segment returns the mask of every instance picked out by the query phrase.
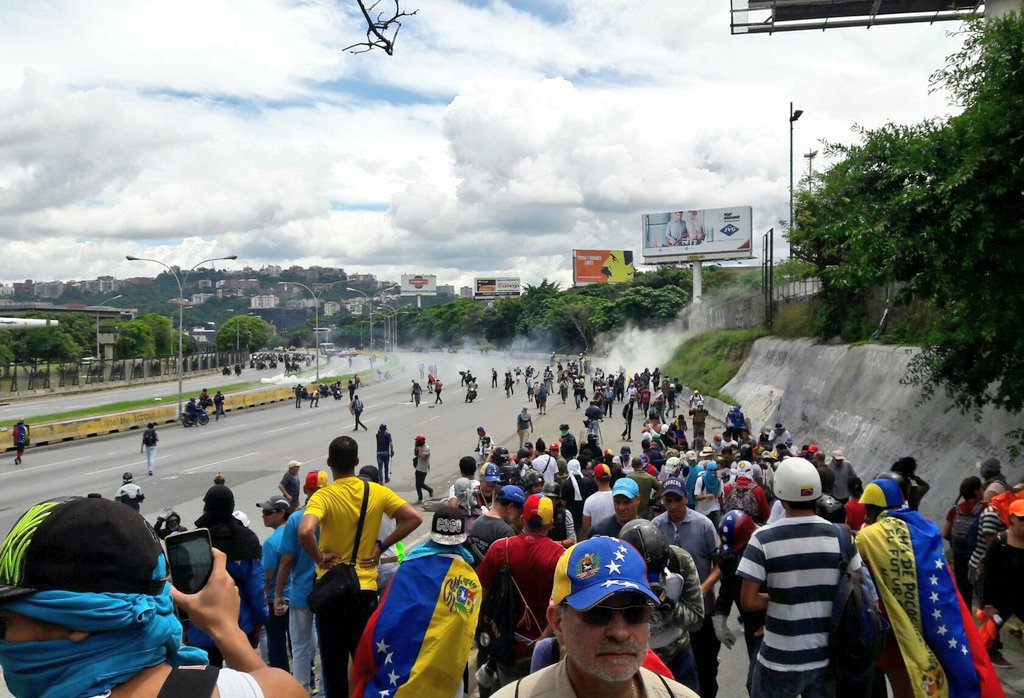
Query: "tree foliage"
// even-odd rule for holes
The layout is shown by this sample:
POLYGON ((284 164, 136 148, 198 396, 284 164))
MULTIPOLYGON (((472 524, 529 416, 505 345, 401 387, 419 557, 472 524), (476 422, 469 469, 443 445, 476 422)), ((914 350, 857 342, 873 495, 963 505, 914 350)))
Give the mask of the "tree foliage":
POLYGON ((273 333, 272 327, 261 318, 246 314, 233 316, 222 324, 216 336, 216 347, 218 351, 231 351, 236 349, 236 341, 239 348, 251 350, 261 349, 269 346, 273 333))
POLYGON ((157 355, 154 334, 151 324, 138 318, 121 324, 119 330, 116 349, 118 358, 149 358, 157 355))
POLYGON ((1024 407, 1024 329, 1017 320, 1024 314, 1024 296, 1016 287, 1024 252, 1024 69, 1024 18, 1019 11, 1002 18, 967 22, 963 47, 933 77, 933 89, 945 89, 964 110, 956 116, 909 125, 888 124, 875 130, 859 130, 860 142, 851 146, 829 146, 839 161, 823 175, 814 191, 800 193, 798 227, 789 234, 794 257, 814 266, 823 282, 817 331, 823 336, 840 333, 849 340, 863 312, 865 291, 874 284, 900 283, 900 303, 915 299, 933 308, 935 320, 928 342, 912 365, 907 378, 930 395, 941 385, 957 407, 968 412, 989 404, 1017 413, 1024 407))

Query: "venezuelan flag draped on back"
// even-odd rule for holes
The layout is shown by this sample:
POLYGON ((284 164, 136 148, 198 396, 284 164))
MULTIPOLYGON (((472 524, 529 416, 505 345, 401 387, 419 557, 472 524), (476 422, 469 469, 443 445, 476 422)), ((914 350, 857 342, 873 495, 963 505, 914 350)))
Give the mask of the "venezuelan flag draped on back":
POLYGON ((382 602, 371 618, 360 641, 354 663, 355 687, 352 695, 373 698, 450 698, 454 695, 468 659, 478 618, 481 588, 476 573, 463 559, 441 554, 405 560, 395 575, 382 602))
POLYGON ((946 559, 940 529, 917 512, 907 509, 895 509, 858 533, 856 541, 859 551, 869 565, 894 632, 916 697, 926 698, 1002 698, 1004 693, 969 611, 959 595, 946 559))

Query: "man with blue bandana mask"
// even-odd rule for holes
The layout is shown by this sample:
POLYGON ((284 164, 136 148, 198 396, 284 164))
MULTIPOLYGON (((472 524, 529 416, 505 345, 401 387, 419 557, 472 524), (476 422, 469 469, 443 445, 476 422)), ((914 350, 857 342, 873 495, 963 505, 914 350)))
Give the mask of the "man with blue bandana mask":
POLYGON ((167 561, 154 532, 136 512, 108 499, 72 497, 43 502, 26 511, 0 545, 0 661, 7 686, 16 698, 91 698, 95 696, 156 698, 167 685, 173 695, 255 698, 273 696, 301 698, 306 693, 287 673, 266 667, 237 625, 239 595, 227 571, 225 555, 214 549, 214 568, 209 582, 197 595, 180 594, 167 581, 167 561), (230 669, 203 669, 207 662, 205 651, 182 645, 182 628, 173 611, 174 603, 186 611, 194 624, 213 636, 230 669))

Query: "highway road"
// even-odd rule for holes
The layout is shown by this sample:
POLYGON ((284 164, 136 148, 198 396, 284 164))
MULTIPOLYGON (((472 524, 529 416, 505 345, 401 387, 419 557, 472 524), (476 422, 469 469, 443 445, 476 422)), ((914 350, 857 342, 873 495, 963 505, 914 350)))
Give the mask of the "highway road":
MULTIPOLYGON (((338 435, 354 435, 361 448, 361 463, 376 463, 374 434, 380 422, 386 422, 395 439, 396 455, 392 465, 392 486, 402 497, 415 501, 412 455, 414 435, 425 433, 432 450, 432 469, 427 481, 441 498, 458 475, 458 458, 473 453, 476 426, 483 425, 497 442, 514 450, 519 446, 515 431, 515 415, 526 403, 522 384, 512 399, 506 399, 503 388, 490 388, 490 367, 504 371, 509 358, 446 354, 409 354, 389 381, 367 385, 359 392, 366 409, 362 419, 370 429, 353 434, 347 398, 321 400, 317 409, 285 403, 236 412, 205 427, 167 426, 160 428, 156 475, 147 478, 145 458, 140 452, 141 432, 112 435, 28 450, 22 466, 14 466, 12 453, 0 460, 0 532, 6 532, 29 506, 59 495, 83 495, 94 492, 111 498, 120 486, 123 472, 133 472, 146 497, 141 512, 151 523, 163 508, 174 508, 189 529, 202 510, 202 499, 217 472, 223 472, 236 497, 236 506, 247 514, 261 540, 270 532, 260 528, 257 503, 277 493, 277 486, 291 458, 302 462, 300 481, 311 468, 325 469, 328 443, 338 435), (445 383, 442 405, 434 405, 434 395, 424 392, 422 405, 416 409, 408 399, 411 383, 420 363, 437 363, 445 383), (480 378, 480 397, 473 403, 465 403, 457 372, 469 368, 480 378)), ((531 405, 537 437, 554 440, 561 422, 571 423, 575 434, 581 429, 582 414, 555 396, 544 417, 531 405)), ((723 677, 722 695, 742 695, 746 661, 736 649, 734 665, 723 677)), ((606 445, 618 451, 622 421, 617 415, 603 429, 606 445)), ((88 397, 74 395, 46 401, 60 410, 88 397)), ((407 542, 421 541, 429 530, 429 512, 424 512, 425 523, 407 542)), ((168 384, 143 388, 155 392, 166 392, 168 384)), ((639 453, 639 440, 633 439, 633 453, 639 453)))
MULTIPOLYGON (((173 377, 170 381, 109 388, 100 388, 94 391, 69 393, 55 392, 49 395, 11 400, 0 400, 0 421, 15 420, 22 417, 30 422, 33 416, 86 408, 105 403, 152 399, 154 405, 172 404, 176 400, 177 382, 173 377)), ((273 384, 294 384, 297 380, 312 381, 316 374, 315 363, 308 368, 304 368, 298 376, 284 376, 283 367, 261 370, 245 368, 240 376, 225 376, 219 373, 212 373, 195 376, 186 376, 183 380, 183 392, 186 402, 189 397, 198 395, 204 387, 210 389, 211 394, 220 386, 258 380, 273 384)), ((369 368, 367 357, 360 356, 353 360, 351 369, 346 359, 322 357, 320 367, 321 378, 369 368)))

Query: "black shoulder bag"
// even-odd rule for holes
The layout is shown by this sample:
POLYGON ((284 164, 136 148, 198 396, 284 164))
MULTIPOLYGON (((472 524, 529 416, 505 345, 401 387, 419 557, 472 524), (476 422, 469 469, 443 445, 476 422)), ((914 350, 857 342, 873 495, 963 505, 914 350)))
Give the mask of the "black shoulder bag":
POLYGON ((364 526, 368 503, 369 491, 369 483, 363 480, 364 490, 359 518, 351 557, 349 563, 340 563, 331 568, 316 581, 307 598, 308 607, 316 614, 327 608, 333 606, 345 597, 357 593, 360 589, 360 584, 356 568, 358 549, 364 526))

